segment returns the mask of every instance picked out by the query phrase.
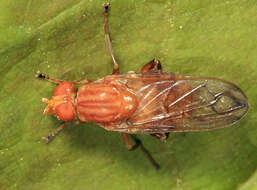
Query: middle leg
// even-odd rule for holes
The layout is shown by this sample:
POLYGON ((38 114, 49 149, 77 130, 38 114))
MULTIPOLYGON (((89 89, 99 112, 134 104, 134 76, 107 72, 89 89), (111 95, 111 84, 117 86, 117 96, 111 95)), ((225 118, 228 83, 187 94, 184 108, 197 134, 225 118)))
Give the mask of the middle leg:
POLYGON ((157 170, 161 168, 160 167, 159 165, 154 159, 146 148, 145 148, 140 139, 139 140, 136 136, 132 135, 131 134, 131 138, 135 141, 135 144, 132 146, 130 143, 129 134, 125 133, 121 133, 122 138, 125 144, 127 149, 131 151, 135 150, 139 147, 140 147, 142 152, 144 153, 147 158, 151 163, 157 170))
POLYGON ((104 25, 105 37, 106 45, 108 49, 110 55, 111 55, 113 63, 113 73, 111 74, 118 74, 120 73, 118 64, 115 59, 113 50, 109 34, 108 27, 108 15, 109 3, 104 3, 104 25))

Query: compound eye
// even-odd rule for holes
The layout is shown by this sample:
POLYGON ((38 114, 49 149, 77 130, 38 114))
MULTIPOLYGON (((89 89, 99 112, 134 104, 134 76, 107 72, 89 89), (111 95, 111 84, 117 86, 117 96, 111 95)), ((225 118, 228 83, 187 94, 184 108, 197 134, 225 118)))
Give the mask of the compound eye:
POLYGON ((55 108, 55 110, 56 114, 60 120, 67 121, 69 121, 75 118, 75 116, 76 116, 74 107, 69 103, 63 103, 59 105, 55 108))
POLYGON ((73 93, 75 92, 75 89, 73 83, 69 82, 63 82, 59 84, 56 88, 54 92, 54 96, 59 96, 68 94, 68 92, 73 93))

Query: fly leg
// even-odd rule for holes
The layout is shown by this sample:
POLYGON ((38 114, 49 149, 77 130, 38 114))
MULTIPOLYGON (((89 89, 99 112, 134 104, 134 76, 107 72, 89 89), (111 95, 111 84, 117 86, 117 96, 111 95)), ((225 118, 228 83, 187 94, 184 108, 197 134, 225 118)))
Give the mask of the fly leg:
POLYGON ((49 143, 53 138, 55 136, 61 131, 65 128, 65 122, 63 122, 59 127, 55 129, 49 134, 47 135, 49 136, 43 137, 41 138, 46 142, 44 143, 49 143))
MULTIPOLYGON (((65 81, 62 80, 58 80, 58 79, 51 78, 45 74, 44 74, 39 71, 38 71, 35 76, 36 78, 43 79, 50 82, 57 84, 59 84, 65 81)), ((84 79, 85 80, 72 81, 72 83, 76 85, 81 84, 86 84, 91 82, 90 80, 84 79)))
POLYGON ((152 136, 160 140, 160 141, 164 141, 168 139, 169 135, 169 133, 155 133, 150 135, 152 135, 152 136))
POLYGON ((125 133, 121 133, 121 135, 127 149, 131 151, 135 150, 139 147, 140 147, 142 151, 145 155, 147 158, 151 163, 157 170, 161 168, 160 167, 159 165, 154 159, 146 148, 145 148, 140 139, 139 140, 136 136, 132 135, 131 136, 132 138, 135 142, 136 143, 132 146, 130 143, 129 134, 125 133))
POLYGON ((106 45, 108 49, 108 51, 111 56, 113 63, 113 70, 112 74, 119 74, 120 72, 119 73, 119 68, 118 64, 115 59, 113 50, 109 34, 108 27, 108 11, 110 4, 108 3, 104 3, 104 25, 105 39, 106 45))
POLYGON ((153 69, 157 68, 158 71, 162 72, 162 67, 160 61, 156 59, 151 60, 149 63, 148 63, 143 66, 140 71, 142 73, 152 71, 153 69))
POLYGON ((50 82, 58 84, 64 82, 64 81, 52 78, 51 78, 48 76, 44 74, 39 71, 38 71, 35 76, 36 78, 43 79, 50 82))
POLYGON ((87 79, 83 79, 83 80, 72 81, 73 84, 78 85, 91 83, 92 81, 87 79))
MULTIPOLYGON (((63 122, 59 127, 55 129, 49 134, 47 135, 49 136, 43 137, 42 137, 45 142, 45 143, 49 143, 57 134, 65 128, 65 124, 68 122, 63 122)), ((71 123, 75 124, 79 124, 82 122, 78 121, 75 121, 71 123)))

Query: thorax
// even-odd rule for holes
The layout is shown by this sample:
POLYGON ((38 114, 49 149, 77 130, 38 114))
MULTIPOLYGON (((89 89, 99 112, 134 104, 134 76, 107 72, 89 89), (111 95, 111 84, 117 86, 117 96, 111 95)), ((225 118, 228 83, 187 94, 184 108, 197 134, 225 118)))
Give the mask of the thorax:
POLYGON ((89 122, 104 123, 113 123, 126 120, 132 115, 137 108, 138 104, 138 101, 134 93, 128 89, 125 84, 121 84, 109 81, 98 81, 93 83, 87 84, 79 87, 77 94, 77 113, 80 120, 84 122, 91 121, 89 122))

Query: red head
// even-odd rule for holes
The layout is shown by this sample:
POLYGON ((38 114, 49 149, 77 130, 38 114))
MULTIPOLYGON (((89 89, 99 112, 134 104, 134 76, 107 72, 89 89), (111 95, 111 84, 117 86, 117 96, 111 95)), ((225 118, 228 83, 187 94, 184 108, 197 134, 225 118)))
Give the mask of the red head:
POLYGON ((75 104, 75 90, 74 85, 70 82, 62 82, 55 89, 53 97, 49 100, 45 98, 42 99, 43 102, 48 104, 44 111, 44 114, 56 115, 59 119, 65 121, 69 121, 75 118, 76 117, 75 104))

